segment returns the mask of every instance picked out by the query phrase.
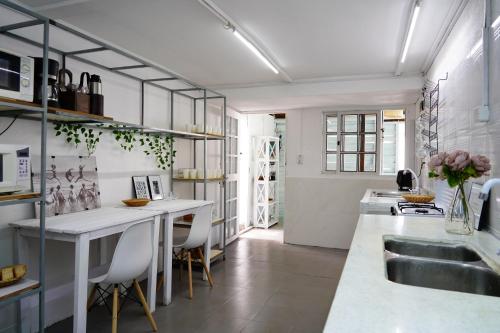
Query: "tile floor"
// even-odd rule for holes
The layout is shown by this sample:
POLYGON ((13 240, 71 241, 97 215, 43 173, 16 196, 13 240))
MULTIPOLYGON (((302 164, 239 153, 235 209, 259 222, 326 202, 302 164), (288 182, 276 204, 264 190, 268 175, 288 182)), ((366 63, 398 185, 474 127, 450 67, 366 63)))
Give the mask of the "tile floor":
MULTIPOLYGON (((173 275, 173 303, 168 306, 158 306, 154 315, 160 332, 184 333, 207 332, 270 332, 274 333, 287 332, 302 332, 313 333, 322 331, 348 251, 281 244, 282 234, 280 228, 273 228, 269 230, 252 230, 244 235, 237 241, 228 246, 226 260, 213 264, 212 269, 215 285, 213 289, 208 288, 208 283, 201 280, 201 271, 194 272, 194 300, 187 299, 187 273, 180 282, 177 269, 173 275)), ((150 327, 139 305, 128 303, 119 317, 118 328, 119 332, 151 332, 150 327)), ((88 315, 88 332, 111 332, 111 318, 104 307, 96 307, 88 315)), ((72 317, 52 326, 46 331, 50 333, 71 332, 72 317)))

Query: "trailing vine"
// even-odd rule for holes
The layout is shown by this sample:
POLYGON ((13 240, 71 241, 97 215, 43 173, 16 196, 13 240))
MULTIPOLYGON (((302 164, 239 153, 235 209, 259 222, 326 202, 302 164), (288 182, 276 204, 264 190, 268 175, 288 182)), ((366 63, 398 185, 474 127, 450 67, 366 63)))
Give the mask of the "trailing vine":
POLYGON ((87 128, 79 124, 56 123, 54 127, 55 131, 56 131, 55 135, 58 136, 65 135, 65 141, 69 144, 74 144, 76 148, 84 141, 87 149, 88 156, 91 156, 96 151, 97 144, 100 140, 100 136, 104 133, 100 130, 96 130, 89 128, 87 128))
POLYGON ((129 152, 134 148, 136 143, 138 140, 137 138, 138 130, 132 129, 134 130, 128 130, 123 127, 113 126, 115 125, 109 125, 107 128, 112 129, 112 133, 115 139, 122 149, 129 152))
POLYGON ((176 151, 172 149, 174 140, 172 137, 145 133, 139 139, 140 145, 144 147, 144 153, 149 156, 154 156, 156 161, 157 167, 163 170, 166 170, 173 165, 174 159, 176 155, 176 151))
MULTIPOLYGON (((111 131, 115 140, 123 150, 130 152, 139 144, 142 148, 144 153, 148 156, 153 156, 158 168, 165 170, 173 166, 176 152, 173 148, 174 139, 169 136, 165 136, 157 134, 141 133, 135 129, 128 129, 122 126, 110 125, 102 129, 107 129, 111 131)), ((80 143, 85 142, 87 150, 89 156, 94 153, 103 133, 100 129, 96 130, 85 127, 80 124, 56 123, 54 128, 56 132, 55 135, 58 136, 64 135, 66 143, 73 144, 77 149, 80 143)))

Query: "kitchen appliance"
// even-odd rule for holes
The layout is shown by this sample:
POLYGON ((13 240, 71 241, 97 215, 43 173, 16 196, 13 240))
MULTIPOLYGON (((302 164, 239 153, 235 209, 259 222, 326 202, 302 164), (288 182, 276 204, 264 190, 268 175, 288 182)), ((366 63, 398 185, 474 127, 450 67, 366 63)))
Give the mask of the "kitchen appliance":
POLYGON ((90 79, 90 113, 96 115, 103 116, 104 112, 103 111, 104 103, 103 101, 104 97, 102 93, 102 83, 99 75, 93 74, 90 79))
POLYGON ((399 187, 399 191, 409 191, 413 188, 412 179, 412 174, 411 172, 407 172, 407 170, 399 170, 398 172, 396 181, 399 187))
POLYGON ((435 203, 412 203, 404 201, 398 203, 391 208, 392 215, 417 216, 436 217, 444 217, 445 213, 443 209, 435 205, 435 203))
POLYGON ((32 58, 13 52, 2 49, 0 49, 0 96, 24 101, 33 102, 34 86, 34 61, 32 58))
POLYGON ((28 146, 4 144, 0 144, 0 193, 3 194, 12 193, 31 189, 31 170, 30 147, 28 146))
MULTIPOLYGON (((59 95, 58 90, 57 83, 59 68, 59 64, 56 60, 48 59, 47 96, 48 105, 54 107, 59 107, 59 95)), ((40 104, 42 103, 43 73, 43 58, 39 57, 34 58, 35 70, 34 83, 35 81, 34 92, 34 102, 40 104)))

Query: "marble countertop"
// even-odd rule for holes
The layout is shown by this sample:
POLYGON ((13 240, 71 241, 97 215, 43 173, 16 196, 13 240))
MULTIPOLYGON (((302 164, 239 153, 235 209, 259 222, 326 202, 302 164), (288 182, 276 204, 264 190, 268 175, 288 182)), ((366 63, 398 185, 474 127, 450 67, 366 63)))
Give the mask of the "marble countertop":
POLYGON ((444 219, 415 217, 374 215, 361 215, 349 253, 324 330, 324 332, 374 332, 395 333, 418 332, 427 333, 436 332, 467 332, 496 333, 500 332, 500 297, 495 297, 418 287, 394 283, 386 279, 383 245, 383 235, 397 235, 422 239, 465 242, 480 254, 493 269, 500 273, 500 241, 485 232, 476 232, 471 236, 462 236, 449 234, 444 231, 444 219))

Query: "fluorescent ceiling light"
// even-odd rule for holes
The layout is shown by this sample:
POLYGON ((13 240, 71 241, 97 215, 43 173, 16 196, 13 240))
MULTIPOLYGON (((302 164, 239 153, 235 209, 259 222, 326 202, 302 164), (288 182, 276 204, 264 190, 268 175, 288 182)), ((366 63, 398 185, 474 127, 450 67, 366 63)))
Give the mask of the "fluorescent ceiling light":
POLYGON ((500 15, 499 15, 492 24, 491 27, 494 28, 495 28, 500 25, 500 15))
POLYGON ((261 52, 250 42, 235 29, 233 32, 234 36, 235 36, 245 45, 265 64, 276 74, 280 73, 279 72, 261 52))
POLYGON ((414 31, 417 19, 419 15, 420 9, 420 4, 417 3, 417 4, 414 9, 409 29, 407 37, 405 43, 403 51, 400 62, 403 63, 405 62, 411 40, 413 36, 414 31))

